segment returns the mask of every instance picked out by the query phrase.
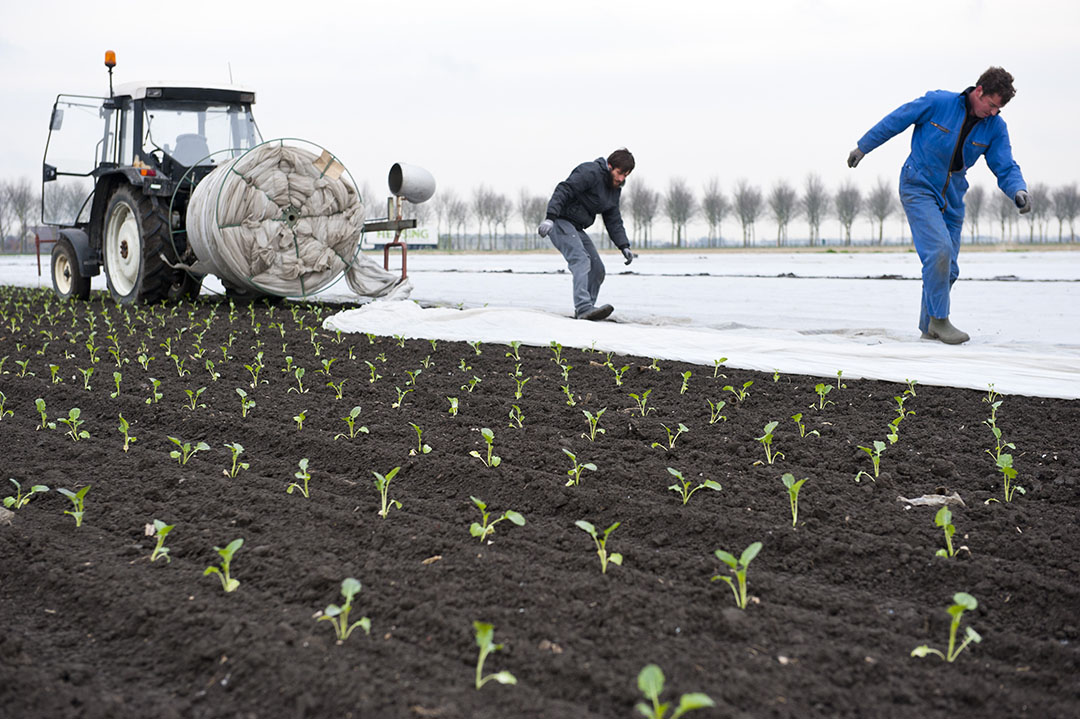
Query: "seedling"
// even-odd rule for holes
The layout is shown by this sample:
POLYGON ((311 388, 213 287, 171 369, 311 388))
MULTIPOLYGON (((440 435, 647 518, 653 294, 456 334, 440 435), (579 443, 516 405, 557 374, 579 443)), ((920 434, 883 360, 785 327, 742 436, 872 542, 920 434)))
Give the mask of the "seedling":
POLYGON ((563 385, 561 388, 567 398, 566 404, 569 406, 576 406, 577 403, 574 397, 573 393, 568 385, 563 385))
POLYGON ((651 447, 656 448, 660 448, 666 451, 673 449, 675 442, 681 434, 688 432, 689 430, 684 424, 679 423, 675 432, 673 434, 672 429, 661 423, 661 425, 665 430, 667 437, 667 446, 657 442, 652 443, 651 447))
POLYGON ((755 558, 762 548, 761 542, 754 542, 746 548, 738 559, 728 552, 719 549, 714 552, 715 556, 731 568, 737 577, 733 580, 730 576, 719 575, 713 576, 711 581, 721 580, 727 583, 733 592, 736 604, 739 608, 745 610, 747 603, 747 582, 746 575, 749 563, 755 558))
POLYGON ((417 448, 409 451, 410 456, 420 454, 427 454, 431 452, 431 448, 429 445, 422 443, 422 429, 417 424, 410 422, 409 424, 413 427, 416 432, 418 440, 417 448))
POLYGON ((75 521, 76 527, 81 527, 84 514, 84 498, 92 485, 88 485, 77 491, 76 493, 64 488, 58 488, 58 492, 69 498, 73 504, 73 510, 64 512, 64 514, 71 515, 75 521))
POLYGON ((566 363, 559 365, 562 375, 563 381, 568 383, 568 377, 569 371, 574 367, 566 363))
POLYGON ((424 369, 429 369, 434 366, 434 363, 431 359, 431 355, 427 355, 421 360, 421 364, 424 369))
POLYGON ((5 406, 7 399, 6 395, 0 390, 0 421, 5 417, 12 417, 14 414, 12 410, 5 409, 5 406))
POLYGON ((240 396, 242 417, 246 418, 250 410, 256 406, 256 403, 254 399, 249 398, 247 392, 240 388, 236 388, 236 393, 240 396))
POLYGON ((1017 476, 1017 470, 1012 467, 1013 459, 1011 454, 1000 454, 996 460, 996 465, 1003 475, 1004 485, 1004 496, 1006 502, 1011 502, 1016 490, 1022 494, 1026 494, 1026 490, 1014 482, 1017 476))
POLYGON ((501 458, 497 456, 493 456, 493 447, 494 435, 493 431, 488 428, 482 428, 480 431, 487 445, 486 457, 482 455, 476 449, 469 452, 470 455, 479 459, 488 467, 497 467, 501 462, 501 458))
POLYGON ((17 492, 14 497, 4 497, 3 503, 5 508, 18 510, 25 506, 35 494, 48 492, 49 488, 44 485, 34 485, 30 487, 26 494, 22 494, 21 484, 13 478, 9 478, 9 481, 16 485, 17 492))
POLYGON ((855 481, 859 482, 862 476, 866 476, 873 481, 879 476, 880 466, 880 455, 886 448, 885 442, 875 440, 873 443, 873 449, 859 445, 858 449, 865 452, 870 458, 873 464, 874 473, 872 478, 866 471, 861 471, 855 476, 855 481))
POLYGON ((244 541, 241 537, 229 543, 226 547, 223 548, 214 546, 214 550, 218 553, 221 558, 221 567, 212 566, 208 567, 204 570, 204 577, 213 574, 217 574, 221 582, 225 592, 234 592, 239 586, 240 582, 230 575, 231 562, 235 553, 242 545, 244 541))
POLYGON ((781 452, 772 450, 773 432, 778 425, 776 420, 765 425, 763 429, 763 436, 754 438, 761 443, 765 451, 768 464, 772 464, 774 460, 786 456, 781 452))
POLYGON ((594 525, 584 520, 576 520, 575 525, 586 532, 593 538, 601 564, 602 573, 606 574, 607 566, 609 562, 621 566, 624 557, 619 553, 614 553, 608 554, 606 548, 606 543, 610 535, 621 524, 617 521, 605 530, 602 537, 599 536, 594 525))
POLYGON ((942 528, 945 534, 946 548, 937 550, 935 554, 942 557, 952 557, 956 555, 952 542, 952 538, 956 532, 955 527, 952 523, 952 513, 947 506, 942 506, 935 515, 935 525, 942 528))
POLYGON ((705 488, 715 491, 721 491, 723 486, 712 480, 706 480, 695 487, 691 488, 692 480, 685 479, 681 472, 669 466, 666 470, 679 481, 676 484, 670 485, 668 489, 677 493, 682 499, 682 503, 685 507, 693 493, 703 488, 705 488))
POLYGON ((299 461, 299 470, 293 474, 298 482, 294 482, 289 485, 286 490, 288 494, 292 494, 294 490, 299 490, 302 495, 306 498, 310 498, 309 489, 309 482, 311 477, 308 471, 309 458, 304 458, 299 461), (303 483, 302 486, 299 482, 303 483))
POLYGON ((629 365, 622 366, 621 368, 616 368, 611 364, 609 362, 608 366, 613 370, 616 386, 622 386, 623 382, 622 378, 625 372, 629 369, 629 365))
MULTIPOLYGON (((654 664, 649 664, 640 671, 637 680, 638 688, 652 704, 651 708, 646 702, 640 702, 635 705, 636 711, 648 719, 665 719, 667 712, 670 707, 670 702, 660 703, 659 697, 664 688, 665 678, 660 667, 654 664)), ((671 719, 677 719, 692 710, 716 706, 712 699, 704 693, 691 693, 681 695, 677 706, 671 719)))
POLYGON ((897 417, 892 419, 887 427, 886 439, 888 439, 890 445, 895 444, 899 439, 898 429, 901 418, 897 417))
POLYGON ((44 398, 37 398, 35 401, 35 406, 40 416, 40 425, 35 429, 55 429, 55 423, 47 421, 46 406, 44 398))
POLYGON ((485 541, 487 537, 495 532, 494 525, 503 520, 508 520, 519 527, 525 525, 525 520, 521 514, 512 510, 506 510, 501 517, 490 521, 491 513, 487 511, 487 505, 481 500, 471 495, 472 502, 479 508, 482 515, 482 523, 473 522, 470 527, 470 532, 471 536, 478 538, 481 542, 485 541))
POLYGON ((356 420, 361 411, 361 406, 354 406, 347 416, 341 418, 346 424, 348 428, 348 433, 339 433, 334 437, 335 441, 341 438, 353 439, 359 433, 369 434, 369 429, 365 426, 356 427, 356 420))
POLYGON ((477 340, 478 341, 466 341, 466 344, 473 348, 476 355, 482 354, 480 347, 481 347, 481 341, 477 340))
MULTIPOLYGON (((802 422, 803 414, 801 413, 797 413, 790 418, 796 423, 799 430, 799 435, 801 439, 807 436, 807 432, 804 423, 802 422)), ((809 435, 820 436, 820 432, 817 430, 810 430, 809 435)))
POLYGON ((67 437, 69 436, 75 441, 88 438, 90 436, 88 431, 79 428, 85 421, 80 419, 81 409, 76 407, 69 410, 68 418, 58 418, 58 422, 62 423, 68 427, 67 437))
POLYGON ((646 369, 658 372, 662 371, 661 370, 658 363, 658 358, 653 358, 650 365, 646 369))
POLYGON ((572 462, 572 467, 567 472, 570 478, 567 482, 565 486, 579 486, 581 475, 584 470, 596 471, 596 466, 592 463, 579 464, 576 459, 576 455, 563 447, 562 450, 572 462))
POLYGON ((163 398, 163 394, 158 391, 161 384, 160 380, 153 378, 149 378, 152 388, 151 395, 144 401, 147 405, 157 403, 163 398))
POLYGON ((604 434, 607 432, 602 428, 598 428, 598 423, 606 408, 599 410, 594 417, 588 410, 582 410, 588 425, 588 431, 580 436, 594 442, 597 434, 604 434))
POLYGON ((725 385, 722 389, 733 393, 737 402, 740 402, 746 399, 750 395, 748 388, 753 385, 753 380, 748 381, 743 383, 741 387, 737 388, 731 385, 725 385))
POLYGON ((244 447, 239 442, 235 443, 227 443, 223 445, 231 451, 231 468, 228 470, 224 470, 224 473, 231 478, 235 478, 240 470, 245 470, 249 469, 249 463, 239 461, 239 457, 244 451, 244 447))
POLYGON ((801 487, 808 480, 806 478, 796 481, 791 473, 785 473, 782 477, 782 482, 788 491, 789 497, 789 502, 792 515, 792 527, 796 526, 798 514, 798 498, 801 487))
POLYGON ((507 357, 511 357, 516 361, 520 361, 521 359, 519 352, 520 345, 521 345, 520 341, 511 341, 509 344, 511 350, 504 355, 507 357))
POLYGON ((562 360, 561 355, 563 347, 561 344, 555 341, 550 341, 549 346, 555 356, 551 360, 560 366, 562 364, 562 360))
POLYGON ((727 378, 726 376, 719 372, 720 368, 722 367, 724 362, 729 358, 723 357, 714 360, 714 371, 713 378, 717 378, 718 376, 727 378))
POLYGON ((918 383, 917 380, 905 379, 905 383, 907 384, 907 389, 904 393, 914 397, 916 396, 915 385, 918 383))
POLYGON ((399 501, 392 499, 388 499, 388 494, 390 482, 396 475, 400 469, 400 465, 387 472, 385 476, 377 472, 372 472, 375 477, 374 483, 380 494, 381 502, 381 509, 378 514, 385 520, 391 507, 401 509, 402 505, 399 501))
POLYGON ((137 360, 144 370, 144 371, 148 371, 148 367, 149 363, 155 359, 155 357, 146 355, 145 353, 138 354, 137 360))
POLYGON ((836 403, 826 399, 827 395, 833 389, 832 385, 827 385, 823 383, 819 383, 815 385, 815 390, 818 396, 818 400, 817 409, 824 409, 827 405, 836 403))
POLYGON ((461 389, 471 393, 475 388, 482 380, 478 377, 474 375, 471 379, 466 382, 466 384, 461 386, 461 389))
POLYGON ((842 370, 837 370, 837 389, 846 388, 846 384, 842 384, 841 379, 843 372, 842 370))
POLYGON ((375 365, 369 361, 365 360, 365 364, 368 366, 370 374, 369 379, 369 383, 374 383, 383 376, 377 373, 376 370, 375 365))
POLYGON ((523 386, 532 378, 523 378, 515 373, 508 373, 514 380, 516 384, 515 395, 514 393, 515 399, 521 399, 523 395, 523 386))
POLYGON ((707 399, 707 402, 710 408, 710 417, 709 424, 714 424, 720 421, 727 421, 727 417, 722 414, 721 413, 726 404, 724 400, 719 400, 715 403, 707 399))
POLYGON ((982 400, 984 403, 993 404, 1001 395, 994 388, 994 384, 990 383, 988 386, 988 390, 986 396, 984 396, 982 400))
POLYGON ((898 403, 897 412, 898 416, 894 420, 895 424, 898 426, 900 422, 908 416, 914 415, 916 411, 904 409, 904 404, 908 397, 905 393, 901 395, 894 396, 894 400, 898 403))
POLYGON ((303 367, 296 367, 293 372, 296 380, 297 386, 288 388, 287 392, 296 392, 300 394, 306 393, 308 391, 303 386, 302 381, 306 371, 303 367))
POLYGON ((965 637, 960 645, 956 647, 956 636, 963 612, 967 610, 975 610, 978 605, 977 600, 972 596, 964 592, 957 592, 953 598, 954 604, 946 609, 947 613, 952 617, 947 654, 923 644, 911 651, 911 657, 925 657, 929 654, 934 654, 950 663, 954 661, 968 644, 981 642, 981 637, 974 629, 969 626, 965 628, 965 637))
POLYGON ((689 385, 689 381, 692 375, 692 371, 688 370, 682 374, 682 383, 679 391, 680 395, 685 394, 687 390, 689 385))
POLYGON ((172 561, 169 555, 169 550, 164 544, 166 536, 174 529, 175 525, 166 525, 162 520, 154 519, 152 526, 148 526, 148 533, 155 537, 156 541, 156 545, 150 556, 150 562, 156 561, 159 558, 164 558, 168 564, 172 561))
POLYGON ((170 452, 170 457, 176 459, 180 465, 186 465, 191 458, 199 451, 210 450, 209 445, 201 441, 194 446, 189 443, 182 443, 179 439, 170 436, 167 438, 179 448, 170 452))
POLYGON ((405 373, 408 377, 408 379, 405 383, 407 387, 411 385, 412 387, 416 388, 416 378, 422 373, 422 369, 418 369, 414 371, 406 370, 405 373))
POLYGON ((354 578, 346 578, 341 585, 341 594, 346 600, 342 605, 330 604, 321 613, 316 615, 317 621, 330 621, 334 628, 335 634, 339 643, 347 640, 355 628, 359 626, 364 630, 365 634, 370 635, 371 622, 368 617, 364 617, 353 623, 349 624, 349 617, 352 607, 352 601, 355 595, 361 591, 361 583, 354 578))
POLYGON ((118 371, 114 371, 113 376, 115 387, 115 392, 110 393, 110 398, 114 399, 119 397, 120 391, 120 385, 122 378, 122 374, 118 371))
POLYGON ((28 366, 30 359, 24 360, 15 360, 15 363, 19 366, 20 370, 16 376, 22 378, 28 376, 34 376, 34 373, 28 371, 28 366))
POLYGON ((198 407, 206 407, 205 403, 199 403, 199 400, 202 394, 206 390, 206 386, 193 391, 189 389, 184 390, 188 397, 188 407, 192 412, 198 407))
POLYGON ((130 426, 127 420, 120 413, 119 418, 119 422, 118 431, 123 434, 124 440, 123 451, 127 452, 131 443, 137 441, 136 437, 130 434, 130 426))
POLYGON ((516 678, 508 671, 503 670, 483 677, 483 666, 488 655, 503 648, 503 644, 494 644, 493 639, 493 624, 475 621, 473 623, 475 632, 476 642, 479 648, 479 654, 476 668, 475 687, 478 691, 489 681, 494 680, 499 683, 513 685, 517 683, 516 678))
POLYGON ((512 405, 509 415, 510 422, 508 426, 512 428, 516 427, 521 428, 523 427, 525 416, 518 405, 512 405))
POLYGON ((448 396, 447 399, 449 403, 449 407, 448 412, 451 416, 456 416, 458 413, 459 403, 458 398, 448 396))
POLYGON ((635 401, 636 405, 635 409, 639 412, 640 416, 645 417, 649 411, 655 411, 655 408, 647 408, 648 398, 652 390, 646 390, 641 396, 630 392, 629 396, 635 401))
POLYGON ((343 398, 343 388, 344 384, 349 380, 343 378, 340 382, 336 383, 332 381, 328 381, 326 386, 327 386, 334 390, 336 400, 339 400, 343 398))
POLYGON ((774 369, 773 378, 773 380, 774 384, 778 382, 780 376, 780 372, 779 369, 774 369))

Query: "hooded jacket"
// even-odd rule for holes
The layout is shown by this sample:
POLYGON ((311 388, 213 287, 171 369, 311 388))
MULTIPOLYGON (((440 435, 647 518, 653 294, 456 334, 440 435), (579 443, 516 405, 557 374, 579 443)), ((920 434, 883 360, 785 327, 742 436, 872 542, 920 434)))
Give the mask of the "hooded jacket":
POLYGON ((866 154, 914 124, 910 153, 901 176, 901 182, 916 182, 931 191, 942 209, 946 209, 945 196, 951 182, 960 181, 960 195, 967 186, 965 173, 982 155, 997 179, 999 188, 1010 198, 1014 198, 1017 192, 1027 187, 1018 164, 1014 161, 1006 123, 999 115, 979 119, 965 139, 962 151, 963 169, 950 173, 950 167, 967 111, 967 101, 964 93, 936 90, 903 105, 882 119, 858 141, 858 148, 866 154))
POLYGON ((548 204, 546 217, 550 219, 565 219, 580 230, 588 229, 594 222, 597 214, 602 215, 606 229, 613 243, 621 249, 629 247, 629 243, 624 227, 619 208, 621 189, 612 185, 606 159, 602 157, 594 161, 581 164, 574 169, 568 178, 557 185, 548 204))

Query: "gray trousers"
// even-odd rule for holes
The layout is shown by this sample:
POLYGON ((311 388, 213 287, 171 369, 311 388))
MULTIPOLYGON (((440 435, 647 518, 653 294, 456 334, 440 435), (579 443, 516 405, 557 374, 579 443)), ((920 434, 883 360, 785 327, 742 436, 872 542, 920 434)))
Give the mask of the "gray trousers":
POLYGON ((576 229, 568 220, 558 219, 547 236, 566 260, 573 279, 573 298, 575 313, 579 315, 593 308, 596 304, 598 293, 606 274, 605 268, 593 243, 585 231, 576 229))

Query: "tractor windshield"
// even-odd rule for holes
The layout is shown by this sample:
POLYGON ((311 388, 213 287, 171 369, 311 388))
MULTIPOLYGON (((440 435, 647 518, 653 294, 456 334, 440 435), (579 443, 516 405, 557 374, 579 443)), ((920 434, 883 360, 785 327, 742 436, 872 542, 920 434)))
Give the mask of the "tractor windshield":
POLYGON ((261 140, 249 106, 242 104, 217 104, 187 101, 154 101, 147 99, 144 106, 144 123, 145 133, 143 148, 145 152, 162 151, 183 166, 218 164, 224 159, 234 157, 258 144, 261 140), (210 156, 225 150, 234 151, 220 155, 210 156))

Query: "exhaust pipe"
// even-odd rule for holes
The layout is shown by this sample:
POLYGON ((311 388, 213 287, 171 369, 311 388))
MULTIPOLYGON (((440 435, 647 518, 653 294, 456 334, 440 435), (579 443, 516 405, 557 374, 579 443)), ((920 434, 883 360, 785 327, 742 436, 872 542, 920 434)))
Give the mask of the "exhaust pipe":
POLYGON ((388 181, 390 192, 396 197, 402 197, 409 202, 415 204, 423 203, 432 197, 435 191, 435 180, 431 173, 420 167, 396 162, 390 169, 388 181))

